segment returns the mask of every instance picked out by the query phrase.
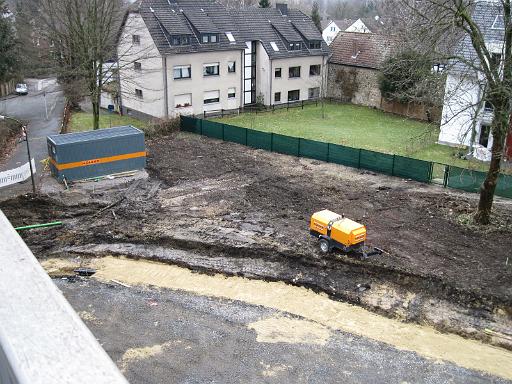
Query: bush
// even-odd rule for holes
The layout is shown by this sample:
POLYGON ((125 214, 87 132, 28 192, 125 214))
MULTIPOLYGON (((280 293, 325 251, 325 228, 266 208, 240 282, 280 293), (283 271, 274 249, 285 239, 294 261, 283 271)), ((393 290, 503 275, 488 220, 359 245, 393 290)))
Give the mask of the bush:
POLYGON ((432 68, 433 63, 432 59, 414 51, 406 51, 387 59, 382 66, 379 82, 381 93, 385 98, 398 101, 403 103, 415 101, 416 102, 425 102, 435 104, 439 101, 440 97, 439 90, 441 84, 444 84, 443 77, 433 73, 432 68))
POLYGON ((172 118, 166 119, 162 119, 154 120, 147 125, 147 127, 143 128, 145 133, 146 137, 151 138, 168 135, 172 133, 180 130, 180 116, 172 118))

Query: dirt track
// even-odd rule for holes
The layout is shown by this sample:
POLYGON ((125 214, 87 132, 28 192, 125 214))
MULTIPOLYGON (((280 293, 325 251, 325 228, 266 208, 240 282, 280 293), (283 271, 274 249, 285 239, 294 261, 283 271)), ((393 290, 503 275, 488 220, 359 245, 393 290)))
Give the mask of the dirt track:
POLYGON ((359 303, 378 312, 410 321, 425 322, 437 327, 504 345, 508 343, 506 338, 491 338, 483 331, 487 327, 504 334, 512 334, 512 205, 508 200, 496 203, 495 225, 483 231, 461 224, 476 204, 476 196, 316 161, 279 155, 188 134, 179 135, 149 143, 149 169, 151 176, 128 193, 125 200, 98 215, 98 210, 117 200, 126 189, 118 186, 119 190, 98 190, 93 193, 80 193, 79 188, 50 197, 17 199, 1 203, 0 207, 15 225, 61 219, 65 221, 65 228, 27 232, 23 236, 38 257, 72 253, 88 255, 116 254, 157 259, 205 270, 221 271, 308 286, 348 301, 359 303), (309 236, 307 222, 311 213, 322 208, 328 208, 367 225, 370 244, 385 249, 384 255, 365 261, 337 254, 324 257, 318 252, 316 241, 309 236))

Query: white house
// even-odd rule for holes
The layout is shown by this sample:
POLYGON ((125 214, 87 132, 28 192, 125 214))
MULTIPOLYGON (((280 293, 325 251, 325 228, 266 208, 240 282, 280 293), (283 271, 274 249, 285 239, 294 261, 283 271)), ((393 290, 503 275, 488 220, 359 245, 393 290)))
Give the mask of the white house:
POLYGON ((242 106, 258 103, 271 104, 316 98, 323 94, 322 86, 329 51, 320 34, 309 17, 297 10, 289 9, 286 4, 277 4, 275 8, 245 8, 238 10, 229 10, 215 0, 142 0, 137 7, 129 11, 123 24, 117 49, 120 85, 121 108, 123 112, 145 118, 155 117, 164 118, 184 114, 201 114, 206 111, 238 108, 242 106))
POLYGON ((373 33, 366 25, 362 19, 353 20, 355 19, 344 19, 342 20, 330 20, 324 23, 323 29, 322 36, 325 42, 330 45, 340 31, 350 32, 369 33, 373 33))
MULTIPOLYGON (((445 95, 438 143, 457 147, 461 145, 472 148, 472 155, 481 160, 490 160, 492 143, 491 124, 493 116, 492 106, 485 99, 485 81, 482 74, 460 63, 456 63, 449 69, 445 89, 445 95)), ((473 18, 483 33, 486 45, 496 61, 501 59, 503 55, 504 27, 501 4, 498 2, 486 1, 475 2, 475 7, 473 11, 473 18)), ((458 53, 470 61, 476 60, 476 54, 468 36, 458 46, 458 53)), ((512 157, 512 148, 508 148, 507 156, 512 157)), ((511 135, 509 135, 508 143, 511 141, 511 135)))

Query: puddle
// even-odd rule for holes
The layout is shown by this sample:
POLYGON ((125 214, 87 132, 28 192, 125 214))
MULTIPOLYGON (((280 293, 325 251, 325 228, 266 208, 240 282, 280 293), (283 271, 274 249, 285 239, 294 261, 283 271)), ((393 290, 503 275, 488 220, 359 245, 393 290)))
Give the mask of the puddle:
POLYGON ((268 282, 237 277, 228 277, 221 275, 208 275, 195 273, 185 268, 154 262, 121 258, 107 257, 93 260, 92 265, 98 272, 92 277, 105 282, 117 280, 130 285, 154 286, 177 290, 182 290, 200 295, 238 300, 253 305, 259 305, 295 315, 330 329, 351 333, 389 344, 399 349, 412 351, 431 359, 448 361, 465 368, 482 371, 508 379, 512 379, 512 352, 451 334, 442 334, 429 327, 406 323, 380 316, 359 307, 329 299, 326 294, 318 294, 304 288, 292 286, 279 282, 268 282))

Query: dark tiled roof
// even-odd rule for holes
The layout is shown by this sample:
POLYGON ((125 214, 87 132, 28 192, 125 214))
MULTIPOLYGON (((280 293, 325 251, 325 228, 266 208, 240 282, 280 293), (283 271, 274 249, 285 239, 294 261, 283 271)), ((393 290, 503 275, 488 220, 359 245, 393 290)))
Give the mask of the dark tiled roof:
MULTIPOLYGON (((473 19, 480 29, 484 37, 486 43, 502 43, 504 40, 504 30, 496 28, 497 26, 495 23, 496 17, 503 14, 503 10, 501 2, 479 1, 475 3, 472 15, 473 19)), ((456 54, 463 57, 473 65, 478 66, 479 61, 472 45, 470 37, 466 34, 459 45, 456 50, 456 54)), ((465 64, 459 61, 453 65, 453 70, 458 71, 465 71, 469 68, 465 64)))
POLYGON ((141 0, 138 9, 158 49, 161 54, 201 52, 240 49, 244 49, 246 41, 261 41, 269 57, 276 58, 316 55, 325 55, 329 53, 327 45, 323 41, 321 34, 316 28, 310 18, 298 10, 289 9, 287 15, 282 15, 276 8, 263 8, 249 7, 238 10, 228 10, 221 4, 213 0, 158 0, 141 0), (295 51, 288 51, 288 43, 302 41, 306 47, 309 40, 321 41, 321 49, 311 49, 307 48, 295 51), (170 46, 171 36, 175 35, 189 35, 191 39, 191 45, 170 46), (202 44, 200 40, 200 33, 219 33, 219 42, 202 44), (236 42, 230 42, 225 32, 231 32, 236 42), (275 43, 279 50, 275 51, 270 42, 275 43))
POLYGON ((246 41, 260 41, 270 58, 281 58, 316 55, 328 55, 329 49, 323 39, 321 34, 316 28, 310 18, 300 11, 293 9, 289 9, 287 15, 282 15, 276 8, 264 8, 248 7, 233 12, 238 23, 239 30, 246 41), (321 49, 311 49, 307 48, 295 51, 288 51, 288 42, 297 41, 307 42, 309 40, 321 41, 321 49), (279 50, 275 51, 270 43, 274 42, 279 50))
POLYGON ((329 62, 335 64, 361 67, 375 69, 379 69, 383 61, 394 51, 396 44, 392 38, 381 35, 371 33, 339 32, 337 36, 330 46, 332 55, 329 62))
POLYGON ((142 0, 138 9, 160 53, 163 54, 216 51, 238 49, 245 49, 244 41, 234 26, 236 23, 222 5, 212 0, 180 0, 179 3, 165 0, 142 0), (170 35, 189 35, 191 44, 187 45, 171 46, 170 35), (219 39, 218 43, 211 43, 201 44, 199 33, 218 33, 219 39), (225 33, 230 31, 235 39, 234 43, 230 42, 225 33))

